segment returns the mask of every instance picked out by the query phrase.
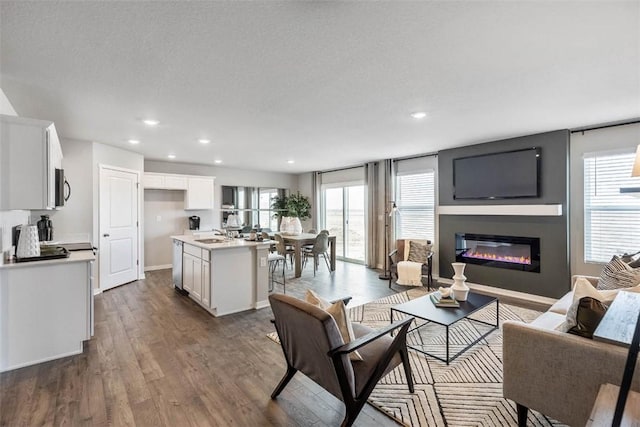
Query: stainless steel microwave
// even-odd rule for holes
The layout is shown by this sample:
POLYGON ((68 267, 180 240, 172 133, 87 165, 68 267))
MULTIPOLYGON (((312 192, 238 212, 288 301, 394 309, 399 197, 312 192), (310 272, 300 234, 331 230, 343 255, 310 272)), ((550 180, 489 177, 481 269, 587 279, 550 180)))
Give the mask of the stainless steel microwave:
POLYGON ((64 175, 64 170, 55 168, 55 206, 60 207, 64 206, 65 202, 70 198, 71 193, 71 189, 70 185, 66 179, 64 175))

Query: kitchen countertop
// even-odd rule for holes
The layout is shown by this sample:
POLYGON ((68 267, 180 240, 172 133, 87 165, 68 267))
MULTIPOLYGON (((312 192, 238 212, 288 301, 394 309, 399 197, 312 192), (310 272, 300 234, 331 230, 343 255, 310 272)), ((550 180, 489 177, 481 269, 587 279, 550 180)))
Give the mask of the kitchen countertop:
POLYGON ((42 266, 46 266, 54 264, 58 264, 78 262, 90 262, 95 260, 95 256, 91 250, 84 251, 71 251, 69 258, 62 258, 47 260, 33 261, 16 263, 18 262, 12 261, 2 260, 0 264, 0 269, 33 267, 42 266))
POLYGON ((244 247, 248 247, 265 248, 270 246, 273 242, 271 241, 248 241, 241 238, 237 238, 229 240, 222 240, 218 243, 213 243, 209 244, 196 241, 195 237, 190 235, 182 235, 180 236, 170 236, 172 239, 181 241, 188 244, 205 249, 209 250, 228 249, 244 247))

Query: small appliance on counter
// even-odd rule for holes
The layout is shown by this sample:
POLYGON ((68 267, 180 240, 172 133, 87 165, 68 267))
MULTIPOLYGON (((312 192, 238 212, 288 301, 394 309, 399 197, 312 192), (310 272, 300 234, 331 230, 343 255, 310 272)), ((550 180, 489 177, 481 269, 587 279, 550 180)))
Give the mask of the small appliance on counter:
POLYGON ((189 217, 189 229, 192 230, 199 230, 200 226, 200 217, 198 216, 193 216, 189 217))
POLYGON ((53 227, 52 222, 49 218, 49 215, 41 215, 41 219, 37 222, 37 226, 38 234, 39 241, 53 241, 53 227))

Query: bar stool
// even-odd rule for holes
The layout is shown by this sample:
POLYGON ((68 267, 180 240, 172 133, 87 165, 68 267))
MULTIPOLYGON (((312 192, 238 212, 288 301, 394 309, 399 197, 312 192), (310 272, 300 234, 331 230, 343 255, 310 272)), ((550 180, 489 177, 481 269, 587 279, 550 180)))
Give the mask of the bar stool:
POLYGON ((277 253, 268 253, 269 269, 269 292, 273 292, 274 290, 275 283, 282 284, 283 286, 283 293, 287 294, 286 293, 286 283, 285 272, 286 260, 285 256, 277 253), (284 262, 283 263, 282 276, 282 282, 276 281, 274 277, 275 271, 280 261, 284 262))

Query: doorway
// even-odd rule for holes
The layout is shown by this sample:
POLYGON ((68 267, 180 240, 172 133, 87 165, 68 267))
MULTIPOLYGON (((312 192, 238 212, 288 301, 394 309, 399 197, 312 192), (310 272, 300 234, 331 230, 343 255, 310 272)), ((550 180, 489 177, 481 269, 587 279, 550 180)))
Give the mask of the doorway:
POLYGON ((100 289, 105 290, 137 280, 139 276, 139 261, 140 257, 139 234, 139 190, 140 172, 110 166, 100 165, 99 208, 99 251, 100 289))
POLYGON ((365 190, 365 185, 346 185, 341 186, 325 188, 323 192, 323 204, 324 208, 323 217, 324 226, 331 234, 336 236, 336 258, 346 261, 364 264, 366 259, 367 235, 366 237, 365 190))

